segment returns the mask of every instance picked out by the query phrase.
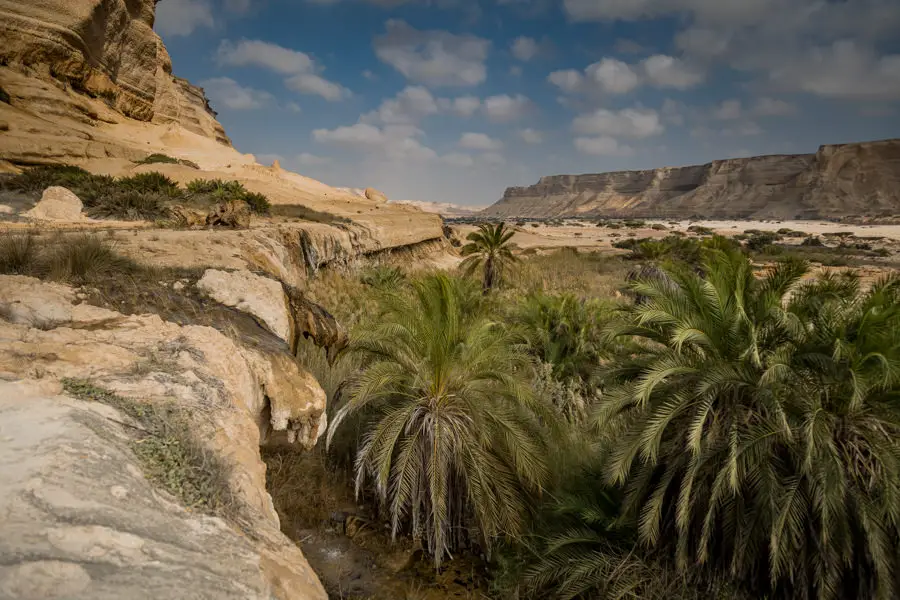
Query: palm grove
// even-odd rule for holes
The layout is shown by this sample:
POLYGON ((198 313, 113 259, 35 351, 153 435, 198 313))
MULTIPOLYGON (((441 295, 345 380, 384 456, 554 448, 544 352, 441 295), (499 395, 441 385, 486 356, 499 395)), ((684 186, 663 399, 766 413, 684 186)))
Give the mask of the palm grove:
POLYGON ((510 243, 512 230, 485 224, 469 237, 461 276, 431 274, 381 287, 379 309, 356 328, 349 357, 355 364, 336 397, 329 441, 350 430, 357 490, 374 498, 394 533, 418 539, 437 567, 460 550, 480 552, 494 565, 498 597, 579 598, 895 598, 900 591, 897 579, 900 507, 900 397, 900 277, 885 278, 865 287, 851 272, 810 277, 808 265, 788 260, 758 274, 738 244, 721 238, 697 243, 691 260, 674 259, 628 283, 633 300, 590 298, 534 290, 511 295, 502 288, 518 268, 510 243))

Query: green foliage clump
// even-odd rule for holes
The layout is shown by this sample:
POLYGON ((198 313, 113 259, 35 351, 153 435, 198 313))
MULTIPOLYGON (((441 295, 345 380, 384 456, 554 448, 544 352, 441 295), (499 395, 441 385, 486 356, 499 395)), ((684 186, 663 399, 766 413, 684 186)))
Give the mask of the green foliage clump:
POLYGON ((389 265, 378 265, 364 270, 360 276, 360 281, 364 284, 371 287, 384 290, 395 290, 406 281, 406 275, 403 270, 398 267, 389 265))
POLYGON ((687 228, 687 232, 692 232, 699 236, 710 236, 714 234, 714 230, 708 227, 697 225, 692 225, 687 228))
POLYGON ((137 163, 145 165, 150 164, 177 164, 189 167, 195 169, 199 169, 199 165, 192 161, 185 159, 179 159, 163 154, 155 153, 148 156, 137 163))
POLYGON ((118 187, 131 192, 150 194, 158 194, 171 197, 175 197, 179 195, 180 191, 177 183, 166 176, 158 172, 147 172, 121 178, 117 182, 118 187))
POLYGON ((38 249, 34 234, 17 234, 11 235, 7 234, 0 239, 0 274, 17 275, 31 275, 33 271, 38 249))
POLYGON ((359 418, 362 435, 355 462, 357 491, 368 482, 389 516, 393 535, 406 531, 421 540, 437 566, 461 545, 475 542, 488 550, 500 535, 516 537, 523 534, 531 498, 550 481, 549 450, 542 425, 555 418, 530 393, 526 383, 527 359, 515 350, 511 335, 485 312, 482 298, 470 281, 437 274, 415 281, 410 292, 386 295, 376 320, 359 329, 350 352, 362 357, 364 368, 349 380, 328 435, 330 440, 352 416, 359 418))
POLYGON ((239 201, 245 201, 255 214, 269 214, 271 205, 267 197, 262 194, 250 192, 238 181, 224 181, 220 179, 207 180, 203 179, 192 180, 187 185, 188 193, 197 196, 207 196, 216 202, 239 201))
POLYGON ((762 251, 766 248, 782 238, 781 234, 761 231, 757 233, 751 234, 746 243, 748 249, 752 251, 762 251))
POLYGON ((228 482, 230 469, 221 458, 198 440, 186 413, 174 404, 160 406, 122 397, 84 379, 63 379, 63 390, 78 399, 106 404, 124 413, 140 423, 145 433, 131 444, 131 449, 137 457, 147 478, 178 498, 186 507, 217 515, 226 515, 233 512, 235 505, 228 482))

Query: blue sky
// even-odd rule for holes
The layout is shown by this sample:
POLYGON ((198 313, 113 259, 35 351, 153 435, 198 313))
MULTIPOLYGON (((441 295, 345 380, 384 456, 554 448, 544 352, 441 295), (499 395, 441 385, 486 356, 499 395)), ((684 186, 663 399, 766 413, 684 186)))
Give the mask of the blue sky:
POLYGON ((757 154, 814 152, 820 144, 900 137, 900 0, 160 0, 156 25, 172 56, 176 74, 204 87, 236 147, 266 163, 278 158, 282 166, 336 186, 377 187, 392 198, 485 206, 499 199, 506 186, 533 184, 542 175, 675 166, 757 154))

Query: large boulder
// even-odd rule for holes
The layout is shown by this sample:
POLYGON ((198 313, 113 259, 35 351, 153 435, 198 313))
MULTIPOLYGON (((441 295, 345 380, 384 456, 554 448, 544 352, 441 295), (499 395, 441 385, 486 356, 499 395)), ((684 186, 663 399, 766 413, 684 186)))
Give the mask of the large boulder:
POLYGON ((202 277, 196 284, 198 289, 220 303, 253 315, 263 326, 286 342, 291 342, 291 320, 289 314, 289 306, 281 283, 273 279, 255 274, 247 270, 227 271, 215 269, 207 269, 202 277))
POLYGON ((206 218, 206 226, 239 229, 246 229, 250 227, 251 211, 249 205, 242 200, 230 200, 216 205, 211 209, 206 218))
POLYGON ((386 203, 388 200, 386 195, 378 190, 370 187, 365 189, 364 194, 367 199, 375 201, 379 203, 386 203))
POLYGON ((47 221, 74 222, 89 220, 82 214, 83 203, 73 192, 63 187, 53 186, 44 190, 41 200, 31 209, 23 215, 34 220, 47 221))

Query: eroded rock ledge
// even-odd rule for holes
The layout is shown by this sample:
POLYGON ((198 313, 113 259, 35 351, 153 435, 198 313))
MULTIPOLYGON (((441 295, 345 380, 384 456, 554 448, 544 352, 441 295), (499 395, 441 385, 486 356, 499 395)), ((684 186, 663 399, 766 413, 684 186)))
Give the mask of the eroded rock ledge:
POLYGON ((75 289, 20 276, 0 276, 0 381, 8 381, 0 392, 2 423, 17 422, 13 436, 0 436, 0 457, 13 459, 4 469, 0 511, 6 516, 0 553, 12 594, 51 588, 60 578, 82 587, 84 597, 103 597, 111 585, 117 585, 118 597, 178 597, 172 589, 189 589, 199 598, 325 598, 325 594, 299 549, 279 532, 279 521, 265 488, 265 470, 258 447, 272 432, 281 430, 305 445, 311 445, 324 431, 325 394, 316 381, 285 352, 269 352, 246 346, 211 327, 170 323, 155 315, 126 315, 79 302, 75 289), (174 403, 191 417, 192 431, 232 467, 228 483, 240 508, 240 524, 189 514, 165 493, 151 489, 135 470, 135 461, 122 441, 128 438, 127 418, 104 406, 61 397, 61 381, 67 377, 88 381, 137 402, 174 403), (21 537, 15 531, 33 532, 21 537))

